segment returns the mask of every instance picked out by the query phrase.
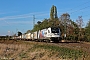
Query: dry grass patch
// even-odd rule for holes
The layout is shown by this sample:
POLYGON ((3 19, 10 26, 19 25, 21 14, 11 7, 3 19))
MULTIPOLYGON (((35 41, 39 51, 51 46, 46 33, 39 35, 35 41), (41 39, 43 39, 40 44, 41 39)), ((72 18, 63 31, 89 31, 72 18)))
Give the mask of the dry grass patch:
POLYGON ((83 54, 85 57, 85 59, 87 54, 85 52, 78 50, 71 49, 63 47, 56 46, 52 45, 49 45, 46 43, 30 42, 22 41, 16 41, 18 42, 13 42, 13 44, 11 43, 10 42, 5 44, 6 43, 0 43, 0 59, 5 59, 3 58, 18 60, 55 60, 66 59, 71 60, 69 59, 73 60, 71 59, 78 59, 76 60, 80 59, 78 60, 82 59, 81 60, 83 59, 83 54))

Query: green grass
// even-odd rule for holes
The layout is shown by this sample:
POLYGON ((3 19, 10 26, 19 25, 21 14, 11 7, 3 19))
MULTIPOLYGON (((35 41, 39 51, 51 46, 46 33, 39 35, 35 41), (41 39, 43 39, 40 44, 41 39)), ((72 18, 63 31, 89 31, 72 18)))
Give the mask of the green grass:
POLYGON ((36 44, 38 45, 34 45, 33 49, 35 49, 40 48, 49 50, 53 53, 49 56, 51 56, 55 54, 55 52, 58 52, 57 56, 60 58, 65 59, 70 58, 68 59, 73 59, 84 58, 87 54, 87 53, 81 50, 77 50, 63 47, 56 46, 50 45, 45 45, 47 44, 42 45, 36 44))

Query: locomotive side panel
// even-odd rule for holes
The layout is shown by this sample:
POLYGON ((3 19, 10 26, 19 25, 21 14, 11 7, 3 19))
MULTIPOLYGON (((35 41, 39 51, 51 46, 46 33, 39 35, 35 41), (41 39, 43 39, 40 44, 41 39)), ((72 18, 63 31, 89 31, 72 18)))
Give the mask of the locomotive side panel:
POLYGON ((44 30, 39 30, 38 34, 38 38, 41 39, 46 39, 46 34, 45 34, 47 30, 48 29, 42 29, 44 30))

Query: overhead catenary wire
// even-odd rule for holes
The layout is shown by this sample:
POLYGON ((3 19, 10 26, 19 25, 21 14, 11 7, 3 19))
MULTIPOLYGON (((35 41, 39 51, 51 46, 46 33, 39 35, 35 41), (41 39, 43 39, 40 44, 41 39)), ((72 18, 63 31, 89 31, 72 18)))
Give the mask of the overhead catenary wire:
MULTIPOLYGON (((90 3, 90 1, 88 1, 86 2, 81 4, 72 8, 67 10, 67 12, 74 10, 74 9, 82 6, 88 3, 90 3)), ((84 9, 82 8, 78 10, 84 9)), ((85 7, 84 6, 84 8, 85 8, 85 7)))
MULTIPOLYGON (((81 10, 83 10, 87 9, 88 11, 87 7, 88 9, 90 6, 86 6, 81 8, 81 6, 85 5, 89 3, 90 3, 90 1, 88 1, 86 2, 81 4, 77 6, 67 10, 68 11, 64 11, 64 13, 69 13, 70 15, 75 14, 79 12, 80 12, 84 14, 85 10, 84 12, 81 10), (80 7, 79 9, 75 10, 76 8, 80 7), (71 12, 70 13, 70 11, 71 11, 71 12)), ((87 16, 87 15, 82 15, 84 16, 82 17, 87 16)), ((59 11, 58 13, 60 13, 59 11)), ((88 15, 89 16, 89 13, 88 15)))
POLYGON ((72 12, 70 13, 72 14, 80 11, 90 7, 90 6, 86 6, 86 7, 80 9, 72 12))
MULTIPOLYGON (((11 18, 10 17, 6 19, 16 19, 25 18, 29 18, 33 16, 31 16, 29 14, 36 14, 34 13, 30 13, 28 14, 24 14, 26 16, 21 15, 18 15, 18 17, 11 16, 11 18), (29 15, 28 17, 27 15, 28 15, 29 15)), ((70 13, 71 14, 76 13, 80 11, 89 7, 90 7, 90 6, 87 6, 78 10, 76 10, 70 13)), ((75 7, 72 8, 77 8, 78 7, 86 4, 90 2, 90 1, 88 1, 75 7)), ((41 13, 36 16, 40 16, 49 15, 42 12, 39 12, 41 13)), ((74 9, 71 9, 67 11, 73 10, 74 9)))

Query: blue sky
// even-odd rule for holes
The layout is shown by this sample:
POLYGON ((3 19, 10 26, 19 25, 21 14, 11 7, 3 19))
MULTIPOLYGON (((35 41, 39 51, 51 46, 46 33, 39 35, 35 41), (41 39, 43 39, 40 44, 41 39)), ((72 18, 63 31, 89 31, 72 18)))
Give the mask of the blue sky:
POLYGON ((51 7, 53 6, 51 5, 55 5, 57 8, 58 13, 58 17, 59 17, 64 13, 68 13, 70 14, 70 18, 75 21, 76 21, 77 18, 78 20, 78 16, 82 16, 84 24, 85 26, 86 24, 90 18, 90 0, 0 0, 0 35, 10 35, 14 34, 18 31, 22 31, 20 32, 24 33, 28 30, 31 30, 33 27, 33 15, 35 15, 35 22, 40 21, 41 21, 45 18, 49 18, 50 16, 49 17, 51 7))

